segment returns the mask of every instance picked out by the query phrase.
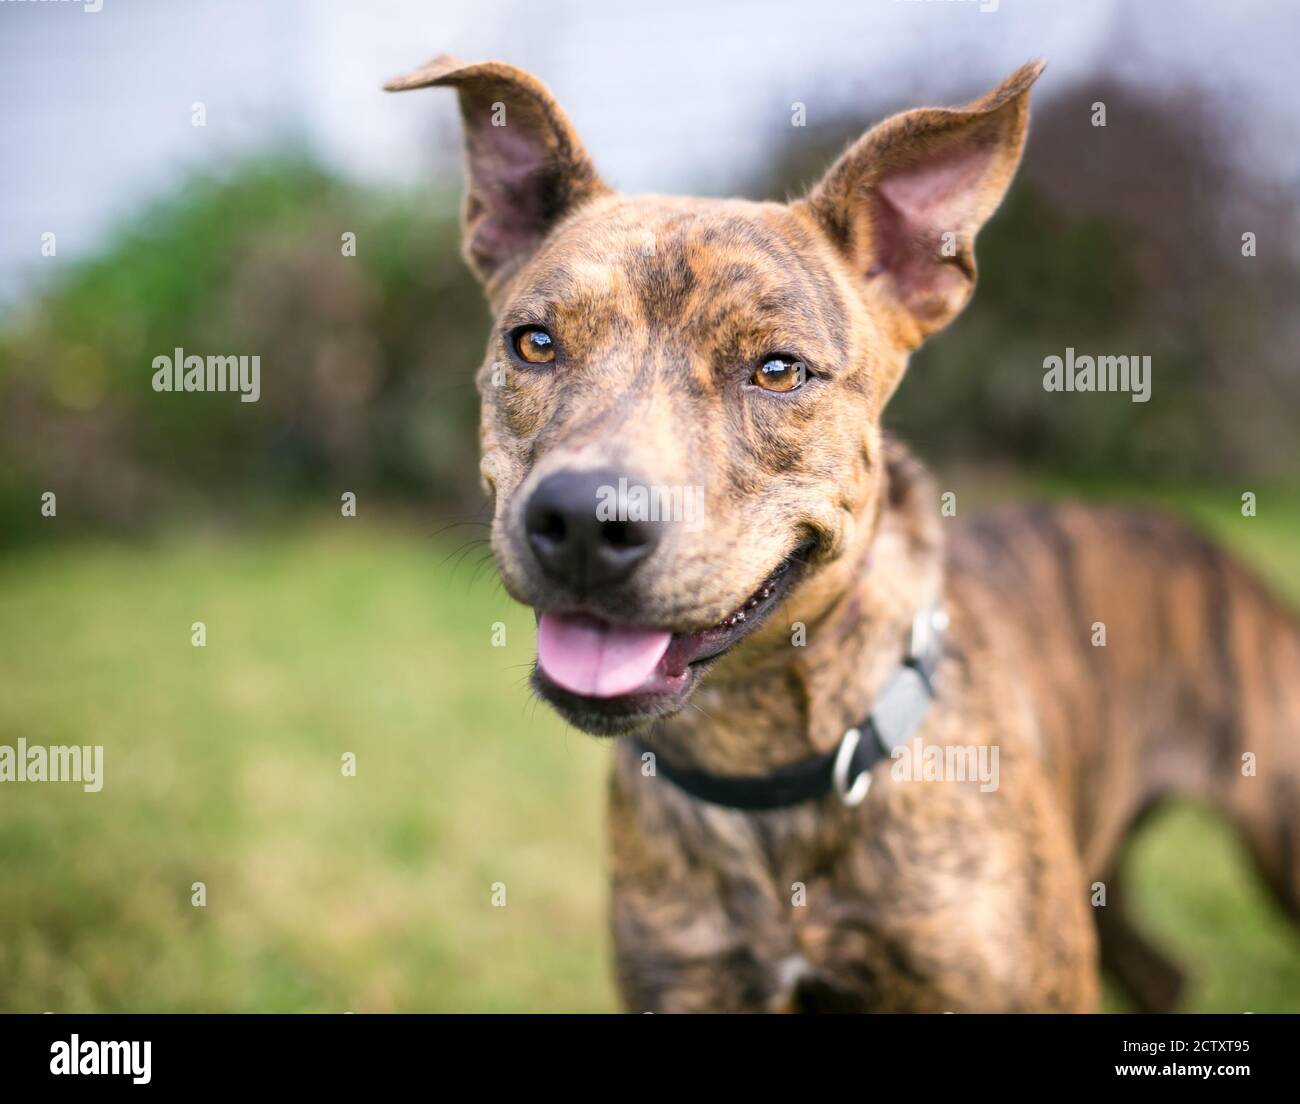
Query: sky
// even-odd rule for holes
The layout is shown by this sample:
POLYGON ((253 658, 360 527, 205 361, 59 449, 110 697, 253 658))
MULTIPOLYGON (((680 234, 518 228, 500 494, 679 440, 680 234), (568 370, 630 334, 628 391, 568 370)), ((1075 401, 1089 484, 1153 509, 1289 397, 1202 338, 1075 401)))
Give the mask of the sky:
POLYGON ((60 259, 92 252, 116 221, 150 195, 164 193, 196 165, 219 165, 288 134, 303 134, 337 170, 366 180, 407 184, 458 170, 458 127, 453 95, 436 90, 386 96, 380 84, 446 50, 469 59, 504 59, 541 75, 570 113, 606 179, 629 192, 718 191, 755 167, 775 126, 788 125, 792 102, 805 103, 810 122, 858 103, 954 103, 975 97, 1031 56, 1049 59, 1043 87, 1084 82, 1104 66, 1129 79, 1162 82, 1200 81, 1243 117, 1238 130, 1243 149, 1266 171, 1300 187, 1300 144, 1278 135, 1300 133, 1298 5, 1288 0, 770 0, 602 0, 368 0, 98 0, 14 0, 0 0, 0 302, 18 302, 42 280, 41 234, 56 231, 60 259), (206 126, 192 126, 193 104, 204 104, 206 126))

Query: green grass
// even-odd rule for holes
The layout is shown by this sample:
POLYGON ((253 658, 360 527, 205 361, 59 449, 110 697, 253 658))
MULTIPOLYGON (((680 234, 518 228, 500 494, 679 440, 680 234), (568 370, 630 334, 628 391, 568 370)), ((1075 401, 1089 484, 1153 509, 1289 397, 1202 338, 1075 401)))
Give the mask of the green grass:
MULTIPOLYGON (((1189 972, 1188 1010, 1209 1012, 1300 1012, 1300 938, 1264 888, 1239 840, 1211 810, 1189 805, 1173 805, 1161 812, 1137 839, 1130 860, 1133 917, 1160 947, 1189 972)), ((1128 1006, 1117 992, 1108 991, 1108 1009, 1125 1010, 1128 1006)))
POLYGON ((471 587, 472 565, 453 570, 445 547, 399 532, 377 532, 358 519, 315 531, 241 540, 181 539, 148 546, 95 545, 12 559, 0 566, 0 741, 104 744, 106 782, 98 795, 72 785, 4 785, 0 795, 0 1010, 592 1010, 613 1008, 604 913, 602 781, 607 748, 571 732, 529 700, 522 682, 532 649, 531 615, 510 603, 486 573, 471 587), (190 625, 206 622, 207 647, 192 647, 190 625), (206 908, 190 905, 194 881, 207 884, 206 908), (341 774, 343 753, 357 755, 356 778, 341 774), (506 647, 490 645, 497 620, 506 623, 506 647), (506 884, 506 907, 491 903, 496 882, 506 884))
MULTIPOLYGON (((0 742, 103 744, 106 782, 98 795, 71 785, 4 785, 0 795, 0 1011, 285 1010, 603 1010, 615 1007, 608 965, 602 783, 609 747, 570 731, 530 700, 523 682, 532 652, 531 616, 508 601, 488 572, 446 560, 449 546, 360 518, 240 537, 193 534, 138 544, 86 543, 12 555, 0 563, 0 742), (190 625, 206 622, 207 647, 192 647, 190 625), (190 905, 194 881, 207 884, 206 908, 190 905), (357 755, 357 777, 340 772, 345 752, 357 755), (490 644, 497 621, 506 624, 506 647, 490 644), (493 907, 493 883, 505 883, 507 904, 493 907)), ((1175 809, 1143 837, 1136 850, 1136 907, 1147 927, 1194 967, 1191 1007, 1204 1010, 1300 1010, 1300 941, 1263 894, 1232 836, 1208 813, 1175 809)), ((1296 563, 1300 533, 1294 525, 1262 533, 1254 549, 1225 513, 1223 531, 1266 567, 1296 563)))

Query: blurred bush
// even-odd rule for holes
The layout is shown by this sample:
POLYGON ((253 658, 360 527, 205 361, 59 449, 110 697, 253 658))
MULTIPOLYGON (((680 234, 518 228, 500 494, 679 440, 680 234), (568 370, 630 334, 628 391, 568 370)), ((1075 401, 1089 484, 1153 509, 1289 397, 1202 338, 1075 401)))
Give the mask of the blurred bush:
POLYGON ((301 151, 247 161, 222 174, 198 176, 139 212, 92 260, 70 264, 44 292, 9 319, 0 336, 0 532, 17 539, 39 524, 39 494, 56 491, 61 521, 134 526, 180 510, 219 516, 319 493, 337 498, 345 490, 456 507, 478 501, 473 370, 481 358, 488 312, 458 256, 457 194, 382 194, 335 179, 301 151), (152 360, 180 346, 190 355, 261 355, 261 395, 257 403, 242 403, 234 393, 155 393, 152 360), (343 234, 356 234, 355 256, 344 256, 343 234))

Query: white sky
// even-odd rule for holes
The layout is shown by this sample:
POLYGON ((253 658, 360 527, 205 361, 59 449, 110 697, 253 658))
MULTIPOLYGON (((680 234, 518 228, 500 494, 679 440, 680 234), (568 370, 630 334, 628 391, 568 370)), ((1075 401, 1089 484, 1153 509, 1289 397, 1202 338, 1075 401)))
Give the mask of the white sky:
POLYGON ((103 11, 87 13, 78 0, 0 0, 0 299, 13 300, 41 274, 40 234, 54 229, 62 260, 90 251, 116 216, 175 181, 187 165, 225 159, 288 128, 306 133, 335 168, 371 179, 407 182, 454 166, 458 139, 453 95, 436 90, 389 96, 378 91, 381 82, 445 50, 469 58, 499 58, 533 70, 549 84, 572 116, 606 178, 626 191, 716 191, 752 165, 775 126, 788 122, 791 102, 804 101, 810 116, 856 102, 956 102, 977 94, 1030 56, 1049 59, 1045 85, 1084 79, 1105 61, 1121 73, 1162 82, 1194 77, 1219 89, 1243 112, 1242 135, 1270 171, 1300 184, 1300 149, 1251 121, 1259 107, 1300 131, 1297 89, 1298 5, 1288 0, 998 0, 996 11, 980 11, 982 0, 610 0, 368 0, 103 0, 103 11), (207 127, 190 126, 192 102, 206 104, 207 127))

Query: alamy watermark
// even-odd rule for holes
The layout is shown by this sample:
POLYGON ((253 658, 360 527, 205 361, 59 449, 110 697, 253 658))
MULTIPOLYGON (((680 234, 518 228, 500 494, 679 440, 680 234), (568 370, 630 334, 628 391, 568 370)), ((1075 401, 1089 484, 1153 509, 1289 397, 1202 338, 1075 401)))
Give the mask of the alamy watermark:
POLYGON ((160 355, 153 359, 152 366, 155 370, 151 385, 156 392, 240 392, 240 402, 257 402, 260 396, 260 356, 234 355, 215 356, 185 355, 182 348, 177 347, 172 356, 160 355))
POLYGON ((957 5, 963 5, 972 4, 977 5, 980 13, 993 13, 998 11, 1000 0, 900 0, 905 3, 943 3, 957 5))
POLYGON ((4 0, 4 2, 11 3, 48 4, 55 3, 59 4, 76 3, 83 5, 83 12, 91 14, 101 12, 103 5, 103 0, 4 0))
POLYGON ((700 486, 678 485, 647 485, 629 482, 626 478, 620 478, 616 486, 607 484, 597 488, 596 516, 598 521, 621 521, 674 522, 683 523, 688 530, 697 527, 703 522, 704 506, 704 488, 700 486))
POLYGON ((1129 392, 1133 402, 1147 402, 1151 394, 1151 356, 1103 355, 1094 357, 1089 355, 1076 355, 1073 347, 1066 347, 1065 356, 1050 355, 1043 359, 1043 389, 1050 392, 1129 392))
POLYGON ((103 785, 103 757, 104 749, 102 745, 28 745, 26 739, 20 737, 15 747, 0 744, 0 782, 67 782, 82 783, 85 792, 99 792, 103 785))
POLYGON ((981 792, 995 792, 999 785, 999 748, 993 745, 946 745, 934 743, 925 744, 919 736, 914 736, 906 743, 892 750, 891 778, 899 782, 978 782, 981 792))
POLYGON ((80 1038, 79 1034, 72 1034, 68 1040, 58 1040, 51 1044, 49 1070, 52 1075, 93 1075, 130 1076, 134 1084, 149 1084, 151 1079, 151 1041, 98 1041, 80 1038))

